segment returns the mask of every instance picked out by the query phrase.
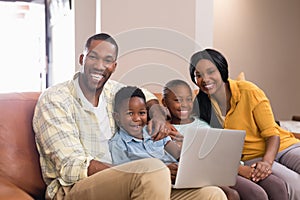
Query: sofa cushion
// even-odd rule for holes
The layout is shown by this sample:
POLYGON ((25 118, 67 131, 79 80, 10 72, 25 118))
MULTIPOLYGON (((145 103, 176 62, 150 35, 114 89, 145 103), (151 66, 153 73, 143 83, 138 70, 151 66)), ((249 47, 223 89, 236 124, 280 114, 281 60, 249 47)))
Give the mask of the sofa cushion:
POLYGON ((36 92, 30 92, 26 93, 18 93, 0 94, 0 158, 0 177, 5 179, 36 198, 43 198, 45 189, 45 184, 42 179, 39 161, 39 156, 36 148, 33 129, 32 128, 32 119, 35 105, 40 93, 36 92))

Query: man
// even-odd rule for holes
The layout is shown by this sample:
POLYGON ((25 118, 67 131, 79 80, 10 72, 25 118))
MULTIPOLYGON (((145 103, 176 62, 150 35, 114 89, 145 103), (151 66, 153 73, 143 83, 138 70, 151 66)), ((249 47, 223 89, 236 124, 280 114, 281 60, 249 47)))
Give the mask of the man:
MULTIPOLYGON (((118 166, 112 166, 107 142, 115 131, 115 123, 113 119, 113 99, 116 92, 125 85, 109 79, 116 68, 117 64, 118 45, 112 37, 107 34, 102 33, 92 36, 87 40, 83 54, 80 55, 79 62, 82 66, 81 72, 76 73, 72 80, 53 86, 43 93, 39 99, 34 114, 33 125, 36 136, 36 142, 40 155, 40 160, 43 177, 47 185, 46 199, 98 199, 102 198, 109 199, 169 199, 171 191, 170 171, 161 161, 154 159, 145 159, 118 166)), ((152 119, 149 125, 153 139, 159 139, 165 136, 164 116, 154 95, 145 91, 150 114, 152 119)), ((171 199, 193 199, 211 197, 215 199, 225 199, 224 193, 217 187, 210 187, 203 189, 172 191, 171 199)))

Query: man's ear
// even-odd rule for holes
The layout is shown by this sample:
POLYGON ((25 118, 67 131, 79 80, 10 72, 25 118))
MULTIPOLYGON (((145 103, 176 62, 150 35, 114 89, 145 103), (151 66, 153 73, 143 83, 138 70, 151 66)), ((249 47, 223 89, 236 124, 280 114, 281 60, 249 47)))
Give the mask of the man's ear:
POLYGON ((115 62, 114 64, 113 73, 115 71, 117 66, 117 62, 115 62))
POLYGON ((162 99, 161 102, 162 100, 162 105, 166 107, 167 107, 165 101, 165 99, 163 97, 162 99))
POLYGON ((83 65, 84 54, 80 54, 79 59, 79 64, 82 65, 83 65))

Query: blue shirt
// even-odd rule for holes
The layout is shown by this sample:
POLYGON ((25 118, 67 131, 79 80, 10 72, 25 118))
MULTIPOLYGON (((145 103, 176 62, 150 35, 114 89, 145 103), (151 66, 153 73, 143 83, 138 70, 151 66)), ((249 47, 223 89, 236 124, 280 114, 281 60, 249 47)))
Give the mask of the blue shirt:
POLYGON ((114 136, 114 137, 109 140, 109 148, 111 153, 112 159, 112 163, 116 165, 124 163, 135 160, 146 158, 157 158, 167 164, 177 162, 175 158, 174 158, 164 150, 165 145, 172 139, 168 136, 158 141, 152 140, 145 127, 143 130, 143 139, 138 139, 129 135, 125 130, 121 128, 114 136))

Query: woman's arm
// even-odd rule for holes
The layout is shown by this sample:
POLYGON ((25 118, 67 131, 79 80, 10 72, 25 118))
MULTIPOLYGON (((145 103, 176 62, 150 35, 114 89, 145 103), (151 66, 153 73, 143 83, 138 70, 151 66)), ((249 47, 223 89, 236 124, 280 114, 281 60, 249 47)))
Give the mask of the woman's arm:
POLYGON ((255 168, 251 178, 254 182, 257 182, 264 179, 272 173, 272 165, 274 161, 279 148, 280 138, 279 136, 272 136, 266 139, 266 148, 265 153, 261 161, 259 161, 250 166, 255 168))

